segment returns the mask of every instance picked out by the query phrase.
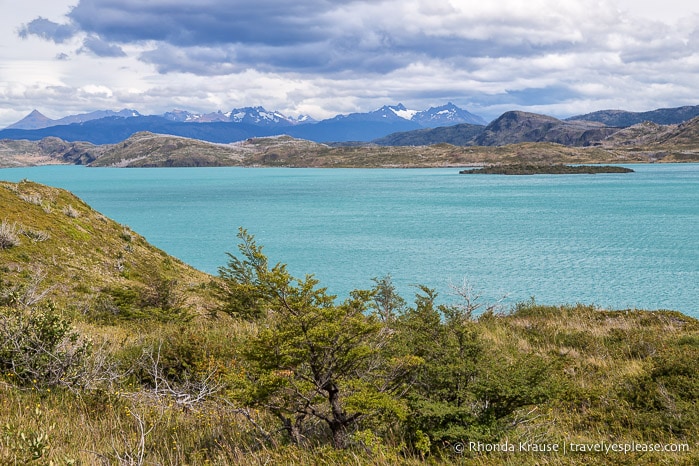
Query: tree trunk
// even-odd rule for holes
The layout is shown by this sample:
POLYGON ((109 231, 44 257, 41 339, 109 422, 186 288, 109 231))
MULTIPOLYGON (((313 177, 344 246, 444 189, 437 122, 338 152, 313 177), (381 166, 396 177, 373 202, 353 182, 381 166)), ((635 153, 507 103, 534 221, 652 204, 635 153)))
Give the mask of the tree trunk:
POLYGON ((333 447, 337 449, 345 449, 348 445, 347 432, 345 426, 335 422, 333 422, 330 427, 332 433, 332 437, 333 447))
POLYGON ((287 417, 279 413, 275 413, 282 423, 292 443, 298 446, 301 446, 303 440, 303 436, 301 433, 301 426, 303 418, 298 416, 293 422, 291 418, 287 417))
POLYGON ((332 420, 328 422, 332 435, 333 447, 337 449, 343 449, 347 447, 347 432, 346 428, 349 421, 346 414, 343 409, 340 401, 339 390, 334 383, 329 383, 324 387, 328 394, 328 400, 331 407, 332 420))

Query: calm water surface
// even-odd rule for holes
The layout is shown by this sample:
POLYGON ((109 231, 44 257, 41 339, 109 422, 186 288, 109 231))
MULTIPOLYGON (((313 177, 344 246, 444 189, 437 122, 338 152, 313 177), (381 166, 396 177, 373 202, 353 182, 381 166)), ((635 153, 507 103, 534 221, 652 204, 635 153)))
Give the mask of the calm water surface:
POLYGON ((169 253, 202 270, 213 273, 228 260, 225 253, 237 251, 236 229, 242 226, 255 236, 273 262, 285 262, 298 277, 311 272, 341 298, 354 288, 370 287, 372 277, 390 274, 406 299, 413 296, 416 282, 433 287, 449 302, 449 284, 467 281, 489 302, 507 294, 509 304, 535 297, 541 303, 590 303, 612 308, 675 309, 699 317, 699 164, 635 165, 633 174, 516 176, 458 175, 458 169, 277 169, 273 168, 115 169, 66 166, 0 170, 0 179, 16 181, 25 178, 70 190, 109 217, 126 224, 169 253))

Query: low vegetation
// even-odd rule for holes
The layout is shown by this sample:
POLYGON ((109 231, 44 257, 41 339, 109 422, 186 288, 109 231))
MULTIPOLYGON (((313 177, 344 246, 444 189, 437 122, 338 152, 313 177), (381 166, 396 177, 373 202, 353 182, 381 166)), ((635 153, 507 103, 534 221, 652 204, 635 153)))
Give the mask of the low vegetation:
POLYGON ((514 175, 553 174, 589 174, 612 173, 631 173, 635 171, 627 167, 615 166, 585 165, 542 164, 505 164, 503 165, 490 165, 480 168, 468 169, 458 172, 461 174, 491 174, 514 175))
POLYGON ((151 247, 136 233, 103 217, 67 192, 25 182, 0 186, 3 215, 21 241, 0 253, 0 464, 518 464, 687 464, 699 463, 699 379, 699 321, 674 311, 604 310, 585 305, 542 305, 532 300, 508 309, 482 302, 469 286, 454 290, 454 301, 443 304, 435 290, 419 286, 410 303, 396 293, 389 276, 376 278, 372 290, 355 290, 344 301, 330 295, 313 276, 291 277, 285 265, 272 263, 250 233, 238 231, 238 249, 215 277, 202 275, 151 247), (19 230, 49 232, 45 241, 32 241, 19 230), (40 195, 43 205, 26 202, 20 195, 40 195), (71 205, 79 215, 65 215, 64 206, 71 205))

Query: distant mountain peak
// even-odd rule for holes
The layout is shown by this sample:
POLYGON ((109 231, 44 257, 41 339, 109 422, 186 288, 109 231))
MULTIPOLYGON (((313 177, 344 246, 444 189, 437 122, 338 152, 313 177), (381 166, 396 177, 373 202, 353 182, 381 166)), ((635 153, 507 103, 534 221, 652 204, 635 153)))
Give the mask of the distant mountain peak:
POLYGON ((450 102, 446 104, 438 107, 431 107, 427 110, 416 113, 411 119, 424 127, 431 127, 448 126, 465 123, 477 125, 486 125, 487 123, 484 119, 465 110, 450 102))
POLYGON ((67 116, 56 120, 48 118, 35 109, 31 113, 21 120, 7 127, 6 129, 20 129, 29 130, 42 129, 54 126, 64 125, 68 125, 76 123, 83 123, 88 121, 110 117, 125 118, 141 116, 140 113, 132 109, 123 109, 117 112, 110 110, 101 110, 80 114, 67 116))
POLYGON ((36 108, 26 116, 17 122, 7 127, 6 129, 41 129, 51 125, 53 120, 47 117, 40 112, 36 108))
POLYGON ((397 105, 388 107, 393 113, 399 117, 403 118, 407 120, 412 120, 415 115, 420 112, 414 110, 410 110, 405 107, 401 102, 397 105))
POLYGON ((251 107, 235 108, 229 112, 231 122, 242 123, 246 123, 258 125, 287 124, 292 124, 293 120, 277 111, 269 111, 260 105, 255 107, 251 107))
POLYGON ((27 117, 33 117, 48 118, 39 111, 37 109, 33 109, 27 117))

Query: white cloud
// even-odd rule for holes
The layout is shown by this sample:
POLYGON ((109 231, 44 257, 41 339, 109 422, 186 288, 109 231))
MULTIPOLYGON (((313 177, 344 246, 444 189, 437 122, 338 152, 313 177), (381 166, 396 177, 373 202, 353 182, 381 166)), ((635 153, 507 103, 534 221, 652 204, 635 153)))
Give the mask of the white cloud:
POLYGON ((130 107, 145 113, 157 113, 176 107, 205 112, 255 104, 289 113, 306 113, 318 118, 371 109, 400 101, 414 108, 427 108, 450 100, 490 119, 514 107, 562 116, 613 107, 640 110, 698 103, 699 37, 695 4, 678 0, 662 2, 618 0, 498 0, 409 0, 280 2, 273 0, 241 0, 233 10, 227 0, 208 0, 194 3, 181 0, 136 1, 112 0, 26 0, 21 9, 9 9, 0 20, 0 126, 14 122, 35 107, 55 118, 70 112, 130 107))

